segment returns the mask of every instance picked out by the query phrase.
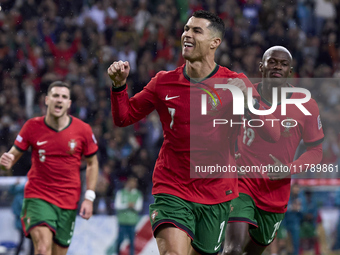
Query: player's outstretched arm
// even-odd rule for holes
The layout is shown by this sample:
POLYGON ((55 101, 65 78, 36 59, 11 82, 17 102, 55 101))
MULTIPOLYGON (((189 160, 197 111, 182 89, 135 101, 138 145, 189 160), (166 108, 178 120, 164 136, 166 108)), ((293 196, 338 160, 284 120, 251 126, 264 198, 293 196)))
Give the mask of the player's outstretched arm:
POLYGON ((308 171, 308 166, 313 165, 317 165, 322 161, 323 153, 322 144, 317 144, 319 145, 312 146, 308 146, 305 152, 297 159, 291 163, 287 164, 291 166, 290 168, 295 170, 291 170, 291 174, 297 174, 299 173, 308 171))
POLYGON ((86 172, 86 178, 87 190, 85 194, 85 198, 83 202, 82 203, 80 210, 80 216, 85 219, 87 220, 92 216, 93 210, 93 202, 95 198, 95 189, 98 177, 98 162, 97 155, 94 155, 91 157, 86 158, 87 165, 86 172))
POLYGON ((273 162, 274 163, 267 167, 269 168, 267 175, 271 180, 278 180, 282 179, 291 175, 298 174, 306 171, 310 165, 316 165, 320 163, 322 159, 323 153, 321 144, 319 144, 319 145, 307 147, 307 150, 296 160, 290 163, 286 164, 284 164, 281 162, 274 156, 270 154, 269 156, 272 158, 273 162), (280 169, 280 171, 273 171, 273 170, 276 165, 276 169, 280 169), (287 171, 288 168, 291 171, 287 171), (272 171, 269 170, 272 169, 272 171), (280 167, 283 166, 285 167, 280 167))
POLYGON ((8 170, 12 168, 12 167, 20 158, 23 154, 23 152, 19 151, 15 146, 11 146, 13 147, 7 152, 2 155, 1 154, 0 160, 0 164, 1 168, 4 168, 8 170))
POLYGON ((117 88, 122 86, 126 84, 126 81, 129 74, 130 68, 129 63, 128 61, 122 62, 124 61, 116 61, 111 64, 107 71, 109 76, 113 83, 113 86, 117 88))
POLYGON ((314 99, 312 99, 304 105, 307 107, 307 108, 311 115, 306 115, 304 123, 303 122, 302 138, 307 148, 306 152, 303 153, 299 158, 292 162, 286 164, 289 168, 291 174, 298 174, 302 172, 307 172, 313 166, 318 167, 322 166, 320 164, 323 155, 322 144, 324 137, 318 106, 314 99))
POLYGON ((288 171, 284 171, 288 166, 282 163, 281 161, 271 154, 269 154, 269 156, 273 161, 273 163, 269 165, 268 166, 268 171, 267 175, 270 180, 280 180, 290 176, 290 172, 288 171), (274 171, 274 169, 282 169, 279 171, 274 171))

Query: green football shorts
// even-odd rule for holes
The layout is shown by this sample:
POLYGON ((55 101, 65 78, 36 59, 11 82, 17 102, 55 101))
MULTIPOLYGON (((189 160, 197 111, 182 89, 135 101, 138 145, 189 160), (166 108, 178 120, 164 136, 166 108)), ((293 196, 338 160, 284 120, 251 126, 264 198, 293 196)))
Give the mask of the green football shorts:
POLYGON ((150 219, 154 235, 158 227, 163 224, 171 224, 185 232, 192 240, 192 247, 198 252, 202 254, 217 254, 219 251, 224 240, 225 232, 228 216, 230 212, 230 201, 219 204, 209 205, 196 203, 184 200, 176 196, 165 194, 158 194, 153 196, 156 198, 154 204, 151 204, 149 208, 150 214, 150 219))
POLYGON ((254 242, 262 246, 266 246, 270 244, 274 239, 282 221, 284 217, 284 213, 275 213, 269 212, 262 210, 256 206, 254 200, 248 195, 240 192, 239 197, 232 200, 232 210, 230 213, 228 223, 237 222, 245 222, 249 224, 249 232, 250 236, 254 242))
POLYGON ((30 237, 30 232, 34 227, 39 226, 46 226, 52 231, 54 236, 53 241, 60 246, 65 248, 69 247, 73 233, 75 224, 75 220, 77 212, 74 210, 62 209, 52 204, 41 199, 33 198, 25 198, 23 204, 21 215, 21 220, 24 232, 27 237, 30 237))

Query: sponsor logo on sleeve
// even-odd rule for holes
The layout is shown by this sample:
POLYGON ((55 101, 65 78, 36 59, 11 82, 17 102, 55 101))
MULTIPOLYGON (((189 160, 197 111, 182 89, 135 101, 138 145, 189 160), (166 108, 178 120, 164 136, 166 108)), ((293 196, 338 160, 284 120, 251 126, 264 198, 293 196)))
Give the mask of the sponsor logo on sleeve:
POLYGON ((92 134, 92 138, 95 144, 97 144, 97 141, 94 135, 95 134, 92 134))
POLYGON ((319 131, 322 127, 322 124, 321 119, 319 114, 317 118, 318 126, 319 131))
POLYGON ((21 143, 23 139, 20 135, 17 135, 16 140, 21 143))

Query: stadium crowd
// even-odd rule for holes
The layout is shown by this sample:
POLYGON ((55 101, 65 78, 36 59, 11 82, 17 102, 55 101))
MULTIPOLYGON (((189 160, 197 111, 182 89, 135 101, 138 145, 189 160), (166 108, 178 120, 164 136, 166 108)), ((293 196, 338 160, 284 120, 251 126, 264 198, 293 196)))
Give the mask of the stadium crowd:
MULTIPOLYGON (((300 78, 299 86, 307 88, 318 103, 325 134, 323 164, 339 164, 340 160, 340 27, 340 1, 314 0, 247 0, 191 0, 187 1, 175 0, 85 0, 81 1, 61 0, 2 0, 0 10, 0 155, 8 150, 24 122, 31 117, 44 115, 46 110, 44 100, 48 85, 55 80, 63 80, 72 85, 72 106, 69 114, 77 117, 90 124, 98 141, 99 149, 98 154, 100 169, 97 192, 97 197, 106 199, 106 213, 113 214, 112 199, 116 191, 123 187, 123 183, 131 173, 136 176, 147 205, 150 198, 152 168, 162 141, 162 129, 157 113, 153 112, 143 120, 131 127, 122 129, 114 126, 110 108, 110 91, 111 83, 106 71, 109 65, 116 60, 125 60, 130 62, 131 69, 127 84, 131 96, 140 91, 159 70, 171 70, 184 63, 181 53, 180 37, 187 19, 195 10, 204 9, 217 13, 224 21, 226 26, 225 39, 217 53, 217 63, 237 72, 244 72, 248 77, 259 78, 258 64, 265 50, 274 45, 282 45, 291 52, 294 60, 293 78, 300 78)), ((25 155, 10 173, 0 170, 0 175, 26 175, 30 165, 30 155, 25 155)))

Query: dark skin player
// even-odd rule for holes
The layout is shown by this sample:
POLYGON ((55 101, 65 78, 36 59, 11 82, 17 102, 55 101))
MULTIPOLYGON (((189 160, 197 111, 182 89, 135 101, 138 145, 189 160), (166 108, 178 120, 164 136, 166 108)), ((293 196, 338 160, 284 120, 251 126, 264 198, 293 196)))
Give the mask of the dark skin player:
MULTIPOLYGON (((262 74, 262 87, 261 96, 270 103, 272 103, 272 88, 274 87, 278 88, 278 103, 280 103, 281 95, 281 87, 287 87, 287 79, 292 72, 292 57, 290 53, 286 48, 279 46, 274 46, 265 52, 259 66, 259 69, 262 74)), ((249 224, 245 222, 229 222, 227 225, 226 236, 223 254, 226 255, 260 255, 268 246, 260 246, 251 240, 248 233, 249 228, 249 224)), ((278 180, 285 177, 290 173, 284 172, 276 172, 272 173, 267 173, 268 177, 272 180, 278 180)), ((269 156, 274 160, 272 166, 279 166, 283 164, 280 161, 272 155, 269 156)))

